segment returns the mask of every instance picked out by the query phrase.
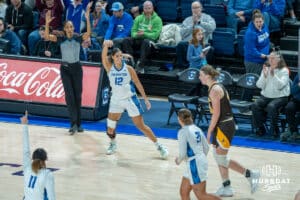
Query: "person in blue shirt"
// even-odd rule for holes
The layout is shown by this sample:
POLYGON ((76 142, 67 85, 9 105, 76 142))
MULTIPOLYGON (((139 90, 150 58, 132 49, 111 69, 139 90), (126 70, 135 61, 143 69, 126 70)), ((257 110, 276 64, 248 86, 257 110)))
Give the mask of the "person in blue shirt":
POLYGON ((64 2, 66 9, 66 20, 72 21, 74 28, 75 33, 76 33, 80 34, 82 30, 84 27, 84 22, 82 19, 84 16, 85 10, 89 2, 89 0, 73 0, 75 1, 69 0, 64 0, 64 2))
POLYGON ((246 26, 249 22, 251 20, 251 16, 253 7, 253 1, 255 0, 229 0, 227 7, 227 14, 226 19, 227 27, 230 28, 234 29, 237 34, 238 32, 239 26, 246 26))
POLYGON ((206 52, 203 52, 204 42, 203 30, 200 28, 195 28, 193 31, 192 35, 192 39, 190 41, 188 48, 187 55, 187 59, 189 62, 189 67, 191 68, 195 68, 200 69, 203 65, 207 64, 206 57, 207 50, 206 52))
POLYGON ((263 14, 266 26, 269 28, 270 32, 280 31, 281 22, 281 18, 283 18, 285 11, 285 7, 286 1, 284 0, 256 0, 254 5, 254 9, 259 9, 263 14))
POLYGON ((289 127, 287 131, 281 134, 281 138, 280 136, 281 141, 286 141, 286 140, 290 141, 294 141, 298 138, 300 138, 299 135, 297 125, 298 127, 299 123, 297 123, 296 116, 296 112, 299 112, 300 110, 300 90, 299 73, 294 79, 294 80, 291 86, 291 98, 285 108, 286 119, 289 127))
POLYGON ((255 9, 253 12, 252 18, 252 22, 250 22, 246 31, 244 38, 244 62, 246 70, 246 73, 255 73, 259 75, 261 73, 263 65, 267 58, 267 55, 269 55, 270 44, 269 33, 267 26, 264 23, 264 18, 262 14, 259 10, 255 9))
MULTIPOLYGON (((93 12, 90 15, 90 20, 91 28, 92 34, 91 32, 91 37, 95 38, 96 37, 104 37, 107 30, 108 29, 109 21, 110 16, 107 14, 105 10, 107 3, 102 1, 97 1, 95 4, 95 8, 93 12)), ((85 18, 81 19, 86 23, 86 19, 85 18)))
POLYGON ((124 11, 124 7, 122 3, 118 2, 114 2, 112 5, 113 17, 112 15, 109 21, 109 26, 106 32, 104 39, 104 44, 109 46, 110 47, 115 46, 113 47, 121 48, 121 44, 123 40, 125 37, 129 37, 131 33, 131 29, 133 24, 133 19, 131 15, 124 11))
POLYGON ((17 35, 16 34, 16 33, 8 29, 6 29, 6 25, 4 21, 4 18, 0 17, 0 38, 4 39, 9 41, 9 45, 10 47, 6 53, 11 54, 19 55, 21 51, 21 47, 22 45, 21 41, 17 35))

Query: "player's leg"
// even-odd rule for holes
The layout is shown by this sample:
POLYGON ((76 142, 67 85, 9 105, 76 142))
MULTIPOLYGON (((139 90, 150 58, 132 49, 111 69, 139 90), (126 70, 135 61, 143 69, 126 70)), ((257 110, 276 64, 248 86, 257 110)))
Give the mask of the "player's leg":
POLYGON ((180 188, 180 195, 182 200, 190 200, 190 193, 192 189, 192 187, 190 183, 189 179, 188 179, 184 177, 182 177, 182 180, 180 188))
POLYGON ((162 158, 165 159, 166 159, 168 155, 168 151, 166 147, 159 143, 157 138, 150 127, 145 124, 142 115, 141 115, 143 111, 139 101, 136 96, 134 96, 129 100, 131 101, 127 101, 126 106, 125 106, 129 116, 132 118, 133 122, 138 129, 152 141, 153 141, 157 149, 160 153, 162 158))
POLYGON ((192 188, 194 193, 198 200, 221 200, 220 198, 212 194, 210 194, 206 193, 206 181, 204 181, 198 184, 192 185, 192 188))

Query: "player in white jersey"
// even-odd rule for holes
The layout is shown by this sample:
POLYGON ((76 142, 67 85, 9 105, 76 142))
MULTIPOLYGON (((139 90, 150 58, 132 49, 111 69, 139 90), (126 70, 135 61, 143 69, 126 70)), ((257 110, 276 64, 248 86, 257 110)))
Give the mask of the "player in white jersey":
POLYGON ((143 87, 134 69, 123 61, 123 55, 120 49, 114 48, 110 56, 108 56, 108 46, 104 44, 102 52, 102 63, 109 77, 110 85, 112 89, 111 94, 111 98, 109 108, 109 112, 107 120, 107 134, 111 140, 109 147, 107 150, 108 155, 115 153, 117 147, 115 138, 117 133, 115 131, 117 123, 125 109, 128 114, 132 119, 136 127, 141 131, 152 141, 153 141, 159 151, 162 158, 166 159, 168 155, 168 151, 163 145, 159 143, 151 128, 145 125, 142 115, 142 107, 137 97, 135 90, 135 85, 145 102, 146 106, 148 110, 152 107, 146 95, 143 87))
POLYGON ((32 163, 30 156, 29 138, 28 131, 28 125, 27 110, 25 114, 21 119, 21 122, 23 126, 23 160, 24 182, 24 200, 55 200, 54 178, 52 172, 48 169, 46 169, 46 165, 45 161, 47 160, 47 154, 45 150, 41 148, 37 148, 33 153, 32 158, 32 163))
POLYGON ((186 160, 187 167, 183 176, 180 188, 180 194, 182 200, 190 200, 190 193, 192 188, 197 198, 197 199, 214 200, 219 200, 220 198, 214 195, 206 193, 206 185, 208 165, 206 156, 209 150, 209 146, 207 142, 206 138, 200 128, 193 124, 192 114, 190 110, 184 108, 179 110, 178 115, 178 120, 181 127, 178 133, 179 151, 179 156, 175 158, 175 162, 178 166, 183 160, 186 160))

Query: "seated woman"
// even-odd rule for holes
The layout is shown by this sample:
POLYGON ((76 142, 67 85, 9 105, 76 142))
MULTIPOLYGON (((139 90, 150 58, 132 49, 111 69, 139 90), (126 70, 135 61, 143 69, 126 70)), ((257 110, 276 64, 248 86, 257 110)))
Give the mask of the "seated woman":
POLYGON ((266 63, 263 67, 260 77, 256 83, 257 87, 261 89, 261 94, 260 98, 255 101, 252 107, 253 117, 253 124, 256 129, 256 134, 260 136, 265 135, 266 131, 263 123, 266 121, 266 117, 268 114, 271 120, 270 125, 270 134, 276 137, 279 135, 278 127, 276 125, 279 109, 283 107, 287 104, 290 93, 289 76, 289 71, 283 58, 279 52, 273 52, 268 56, 268 60, 270 65, 269 67, 266 63))

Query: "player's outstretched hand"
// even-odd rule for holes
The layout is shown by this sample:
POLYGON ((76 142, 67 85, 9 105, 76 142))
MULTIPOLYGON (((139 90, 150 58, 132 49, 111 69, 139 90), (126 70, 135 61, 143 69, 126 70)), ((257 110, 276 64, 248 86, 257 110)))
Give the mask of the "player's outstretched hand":
POLYGON ((146 98, 145 103, 147 110, 150 110, 151 108, 151 104, 149 100, 147 99, 146 98))
POLYGON ((25 114, 25 115, 20 118, 21 124, 28 124, 28 112, 26 109, 25 114))

